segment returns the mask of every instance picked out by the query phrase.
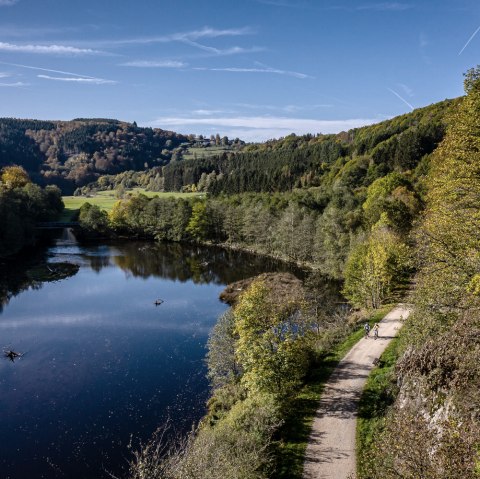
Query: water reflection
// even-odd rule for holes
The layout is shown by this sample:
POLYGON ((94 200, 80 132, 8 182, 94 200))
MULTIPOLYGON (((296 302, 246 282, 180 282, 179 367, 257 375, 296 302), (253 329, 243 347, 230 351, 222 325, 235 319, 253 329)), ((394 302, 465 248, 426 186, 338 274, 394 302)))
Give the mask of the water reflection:
POLYGON ((155 244, 132 242, 80 246, 67 238, 30 260, 38 261, 45 257, 52 263, 70 262, 79 265, 78 273, 62 281, 41 283, 30 280, 17 264, 1 265, 0 294, 4 308, 0 316, 0 346, 27 354, 18 361, 0 361, 0 442, 1 446, 0 467, 3 477, 14 479, 32 477, 86 479, 107 477, 106 470, 119 475, 125 468, 130 436, 146 439, 168 415, 179 430, 186 429, 203 415, 208 386, 205 376, 205 346, 209 331, 226 306, 218 301, 218 296, 225 284, 266 271, 275 271, 289 269, 284 265, 241 253, 173 244, 155 244), (159 297, 165 300, 158 308, 153 302, 159 297))

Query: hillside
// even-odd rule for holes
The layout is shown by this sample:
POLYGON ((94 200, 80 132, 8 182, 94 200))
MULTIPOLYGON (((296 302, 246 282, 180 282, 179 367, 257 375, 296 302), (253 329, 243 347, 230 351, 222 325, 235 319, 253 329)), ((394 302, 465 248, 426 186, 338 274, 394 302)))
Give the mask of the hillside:
POLYGON ((127 170, 139 170, 168 163, 174 154, 174 150, 182 143, 188 141, 188 137, 160 129, 140 128, 135 124, 107 119, 77 119, 70 121, 45 121, 2 118, 0 122, 0 167, 16 164, 24 167, 34 181, 40 184, 55 184, 61 187, 64 193, 71 193, 77 187, 97 179, 100 175, 117 173, 127 170))
POLYGON ((331 135, 291 135, 281 139, 260 144, 249 145, 237 154, 225 154, 214 157, 171 163, 162 169, 165 190, 177 190, 194 187, 198 190, 207 190, 215 195, 223 193, 230 194, 249 192, 275 192, 315 186, 331 186, 339 175, 349 175, 357 187, 366 186, 376 179, 394 171, 404 171, 414 169, 426 155, 431 153, 442 139, 445 131, 445 117, 452 106, 458 104, 458 100, 447 100, 377 124, 331 135))

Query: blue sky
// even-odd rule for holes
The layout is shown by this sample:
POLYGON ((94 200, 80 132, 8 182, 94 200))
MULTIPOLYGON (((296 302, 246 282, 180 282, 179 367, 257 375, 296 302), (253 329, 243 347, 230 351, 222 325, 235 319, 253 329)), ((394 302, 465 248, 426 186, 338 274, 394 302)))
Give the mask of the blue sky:
POLYGON ((108 117, 181 132, 208 135, 218 133, 251 141, 302 133, 334 132, 392 117, 435 102, 462 95, 462 73, 480 62, 480 2, 476 0, 415 0, 407 1, 343 0, 175 0, 108 1, 104 0, 0 0, 0 116, 47 119, 71 119, 77 117, 108 117))

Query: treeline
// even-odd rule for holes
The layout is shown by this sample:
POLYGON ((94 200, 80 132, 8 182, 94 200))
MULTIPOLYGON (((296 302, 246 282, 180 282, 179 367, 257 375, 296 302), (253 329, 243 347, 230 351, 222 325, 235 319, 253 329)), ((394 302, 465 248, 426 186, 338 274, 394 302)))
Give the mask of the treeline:
POLYGON ((35 241, 35 224, 40 221, 45 221, 56 217, 64 208, 59 188, 55 186, 48 186, 43 189, 32 182, 23 168, 18 166, 4 167, 0 172, 0 257, 8 256, 18 252, 25 246, 31 244, 35 241))
POLYGON ((188 140, 185 136, 159 129, 140 128, 135 124, 106 119, 78 119, 70 121, 44 121, 1 118, 0 123, 0 167, 16 164, 23 166, 34 181, 40 184, 55 184, 61 187, 64 193, 73 193, 75 188, 96 180, 100 175, 118 173, 127 170, 144 170, 155 166, 168 164, 180 144, 188 140))
POLYGON ((415 477, 427 479, 476 479, 480 473, 480 369, 479 365, 480 339, 480 147, 480 67, 469 71, 465 77, 466 96, 461 103, 451 114, 445 138, 433 156, 427 181, 426 208, 415 234, 417 240, 416 261, 420 267, 416 278, 415 305, 414 313, 409 319, 402 337, 399 362, 378 396, 381 400, 371 419, 376 421, 370 433, 370 442, 366 445, 367 455, 360 458, 360 478, 365 479, 405 479, 415 477))

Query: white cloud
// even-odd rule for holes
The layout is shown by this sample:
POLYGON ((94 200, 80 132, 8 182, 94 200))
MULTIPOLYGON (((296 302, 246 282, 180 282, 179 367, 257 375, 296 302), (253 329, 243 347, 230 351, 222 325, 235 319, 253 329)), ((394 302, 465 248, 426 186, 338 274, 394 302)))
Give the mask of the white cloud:
POLYGON ((259 104, 237 103, 234 105, 243 108, 257 110, 279 111, 289 113, 304 111, 312 111, 314 110, 333 107, 335 105, 329 104, 323 104, 301 105, 286 105, 282 106, 259 104))
POLYGON ((311 76, 303 73, 292 71, 283 70, 270 67, 263 67, 245 68, 233 67, 217 68, 197 67, 193 70, 206 71, 212 71, 242 73, 265 73, 282 75, 295 77, 300 79, 315 78, 311 76))
POLYGON ((107 46, 125 45, 134 44, 145 44, 160 43, 181 42, 190 41, 194 42, 200 39, 207 38, 232 37, 250 35, 255 32, 249 27, 245 27, 233 29, 216 29, 208 27, 204 27, 203 29, 186 32, 173 33, 168 35, 148 37, 142 37, 126 39, 112 40, 108 40, 101 42, 96 42, 96 44, 107 46))
POLYGON ((397 83, 398 86, 404 91, 407 96, 412 97, 414 96, 413 90, 407 85, 403 83, 397 83))
POLYGON ((184 62, 180 61, 167 60, 159 61, 136 60, 134 61, 126 62, 119 65, 122 66, 143 68, 184 68, 188 66, 188 64, 184 62))
POLYGON ((54 77, 47 75, 40 74, 42 75, 37 75, 38 78, 56 81, 71 82, 81 83, 86 84, 94 84, 98 85, 109 84, 116 84, 119 82, 112 80, 108 80, 99 78, 71 77, 54 77))
POLYGON ((0 78, 6 78, 11 76, 11 74, 4 72, 0 72, 0 78))
POLYGON ((240 117, 211 117, 207 118, 175 117, 162 117, 152 122, 149 126, 158 127, 191 133, 195 130, 199 133, 212 133, 217 132, 230 137, 239 137, 248 141, 264 141, 271 138, 276 138, 293 133, 299 134, 314 133, 334 133, 378 122, 378 119, 321 120, 298 118, 293 118, 266 116, 242 116, 240 117))
POLYGON ((145 37, 130 38, 114 40, 108 40, 92 42, 84 42, 78 44, 91 44, 97 47, 113 47, 133 45, 143 45, 159 43, 169 43, 176 42, 183 43, 206 52, 213 55, 223 56, 248 53, 263 51, 265 48, 257 47, 244 47, 236 46, 225 48, 218 48, 198 42, 203 39, 213 39, 223 37, 235 37, 255 34, 255 31, 250 27, 246 26, 241 28, 217 29, 209 27, 205 27, 199 30, 195 30, 184 32, 173 33, 168 35, 145 37))
POLYGON ((18 3, 19 0, 0 0, 0 7, 3 6, 10 6, 15 4, 18 3))
POLYGON ((4 83, 0 82, 0 87, 10 87, 19 88, 24 87, 29 85, 30 84, 22 82, 8 83, 4 83))
POLYGON ((253 47, 247 48, 235 46, 233 47, 222 49, 204 45, 197 42, 186 39, 181 41, 186 44, 194 47, 214 55, 223 56, 233 55, 238 54, 253 53, 263 51, 266 49, 259 47, 253 47))
POLYGON ((205 116, 218 114, 222 113, 226 113, 225 112, 224 110, 211 110, 203 109, 200 109, 192 111, 193 114, 199 115, 203 115, 205 116))
POLYGON ((102 55, 106 53, 97 50, 82 48, 78 48, 70 46, 56 45, 17 45, 0 41, 0 51, 23 53, 43 54, 66 55, 102 55))

